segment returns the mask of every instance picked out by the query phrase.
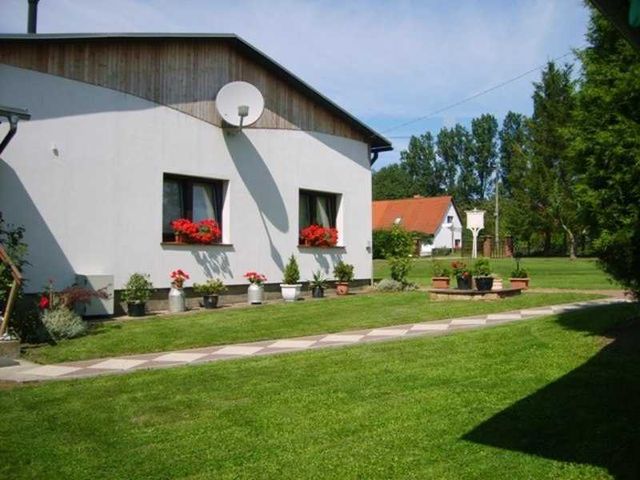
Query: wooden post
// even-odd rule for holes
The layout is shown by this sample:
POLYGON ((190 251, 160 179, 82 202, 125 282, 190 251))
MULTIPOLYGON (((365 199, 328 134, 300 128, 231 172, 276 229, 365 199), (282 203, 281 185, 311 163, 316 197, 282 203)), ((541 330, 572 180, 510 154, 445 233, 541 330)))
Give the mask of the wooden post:
POLYGON ((0 337, 6 333, 9 324, 9 320, 17 295, 19 287, 22 281, 22 276, 16 266, 14 265, 9 256, 0 244, 0 261, 1 261, 9 266, 13 279, 12 285, 0 328, 0 337))

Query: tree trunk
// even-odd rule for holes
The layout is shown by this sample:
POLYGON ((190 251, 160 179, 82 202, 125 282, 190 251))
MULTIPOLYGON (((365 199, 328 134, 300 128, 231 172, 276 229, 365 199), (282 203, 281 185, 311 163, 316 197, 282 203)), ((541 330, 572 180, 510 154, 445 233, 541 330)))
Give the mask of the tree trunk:
POLYGON ((570 260, 577 260, 576 251, 576 243, 575 236, 571 230, 563 223, 561 223, 562 228, 566 231, 566 239, 568 240, 568 244, 569 256, 570 260))
POLYGON ((543 251, 545 256, 549 256, 551 248, 551 232, 547 230, 547 231, 544 232, 544 244, 543 251))

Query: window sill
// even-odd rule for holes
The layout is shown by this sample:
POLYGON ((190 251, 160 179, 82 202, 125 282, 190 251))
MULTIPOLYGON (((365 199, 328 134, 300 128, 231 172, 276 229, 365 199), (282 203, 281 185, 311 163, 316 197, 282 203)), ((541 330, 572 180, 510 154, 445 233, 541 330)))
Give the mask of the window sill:
POLYGON ((344 250, 347 248, 344 246, 338 245, 330 247, 326 246, 312 246, 301 244, 299 244, 298 247, 299 249, 308 250, 330 250, 328 251, 335 250, 344 250))
POLYGON ((227 243, 213 243, 209 244, 195 243, 173 242, 161 242, 160 246, 175 247, 198 247, 202 248, 209 247, 233 247, 233 244, 227 243))

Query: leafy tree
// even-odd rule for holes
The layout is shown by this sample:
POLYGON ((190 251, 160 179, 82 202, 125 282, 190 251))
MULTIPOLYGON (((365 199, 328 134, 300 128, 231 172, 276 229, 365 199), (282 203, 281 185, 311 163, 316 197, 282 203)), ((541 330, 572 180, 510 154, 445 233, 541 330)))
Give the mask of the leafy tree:
POLYGON ((407 149, 401 152, 401 166, 407 173, 411 179, 413 193, 428 196, 434 196, 442 193, 442 181, 443 175, 441 166, 437 161, 434 147, 433 136, 429 131, 419 136, 412 136, 407 149))
POLYGON ((581 215, 594 239, 594 247, 605 270, 636 294, 640 295, 640 178, 640 76, 640 53, 629 45, 615 28, 596 11, 592 8, 587 37, 589 46, 580 52, 583 72, 581 86, 577 99, 576 121, 572 133, 572 151, 579 176, 578 190, 581 215))
POLYGON ((503 120, 502 127, 499 133, 500 147, 500 168, 501 194, 508 198, 512 196, 512 186, 521 184, 528 168, 529 142, 528 118, 525 115, 509 111, 503 120))
POLYGON ((400 164, 392 164, 382 168, 378 171, 373 173, 372 180, 372 190, 373 200, 394 199, 410 197, 413 193, 413 187, 412 180, 406 170, 402 168, 400 164))
POLYGON ((393 225, 390 231, 387 244, 384 253, 389 265, 392 279, 406 285, 408 275, 412 265, 410 257, 414 250, 416 240, 414 234, 406 230, 400 225, 393 225))
POLYGON ((472 120, 473 155, 475 171, 478 179, 478 183, 477 194, 480 200, 485 200, 489 189, 489 181, 495 170, 497 155, 497 145, 498 123, 495 117, 490 114, 484 114, 479 117, 472 120))
POLYGON ((474 172, 474 165, 471 157, 472 151, 472 141, 470 133, 464 126, 457 124, 451 129, 445 127, 441 129, 437 137, 438 156, 440 157, 443 171, 443 183, 447 193, 455 197, 459 205, 470 203, 475 196, 477 189, 477 178, 474 172))

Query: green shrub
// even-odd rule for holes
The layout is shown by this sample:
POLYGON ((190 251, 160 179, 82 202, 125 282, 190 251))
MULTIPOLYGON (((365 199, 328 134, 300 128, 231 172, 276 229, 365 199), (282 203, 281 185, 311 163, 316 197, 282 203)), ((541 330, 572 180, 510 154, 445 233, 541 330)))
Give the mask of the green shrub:
POLYGON ((374 287, 377 291, 384 292, 395 292, 402 291, 404 287, 402 283, 392 279, 384 279, 379 282, 374 287))
MULTIPOLYGON (((6 224, 0 211, 0 243, 17 268, 21 270, 26 263, 27 249, 27 245, 23 242, 24 234, 24 228, 22 227, 6 224)), ((3 313, 5 305, 9 295, 13 281, 13 279, 10 268, 2 262, 0 262, 0 314, 3 313)), ((22 296, 23 283, 19 288, 18 293, 18 299, 22 296)))
POLYGON ((48 333, 53 340, 69 339, 77 337, 84 334, 87 329, 87 325, 79 315, 65 307, 60 307, 55 309, 47 310, 43 313, 42 321, 48 333))
POLYGON ((151 297, 153 286, 148 274, 134 273, 130 277, 124 287, 122 294, 122 300, 128 303, 144 303, 151 297))
POLYGON ((432 264, 432 273, 433 277, 451 277, 451 269, 443 263, 434 261, 432 264))
POLYGON ((524 269, 521 267, 520 260, 521 256, 519 255, 515 255, 516 261, 516 267, 511 273, 511 278, 528 278, 528 272, 524 269))
POLYGON ((491 276, 491 270, 489 260, 485 258, 481 258, 476 261, 473 268, 473 276, 491 276))
POLYGON ((283 276, 283 280, 284 284, 290 285, 297 284, 300 278, 300 273, 297 261, 294 255, 292 253, 285 268, 283 276))
POLYGON ((322 288, 322 289, 326 288, 326 284, 327 282, 325 277, 322 271, 320 270, 319 270, 315 272, 314 271, 312 280, 310 282, 310 287, 313 288, 322 288))
POLYGON ((346 264, 344 261, 339 261, 335 266, 333 272, 335 278, 340 282, 350 282, 353 278, 353 274, 354 266, 350 264, 346 264))
POLYGON ((440 248, 436 248, 432 249, 431 256, 434 257, 438 257, 447 256, 451 255, 451 250, 452 249, 448 248, 438 247, 440 248))
POLYGON ((194 283, 193 288, 194 292, 199 295, 205 296, 206 295, 217 295, 226 292, 227 288, 224 284, 220 279, 209 279, 206 283, 202 284, 194 283))
POLYGON ((392 279, 402 284, 406 284, 409 272, 412 268, 411 259, 408 257, 389 257, 388 262, 390 270, 390 274, 392 279))
POLYGON ((372 255, 374 259, 381 259, 385 258, 385 253, 388 249, 391 235, 391 230, 374 230, 372 233, 372 255))

